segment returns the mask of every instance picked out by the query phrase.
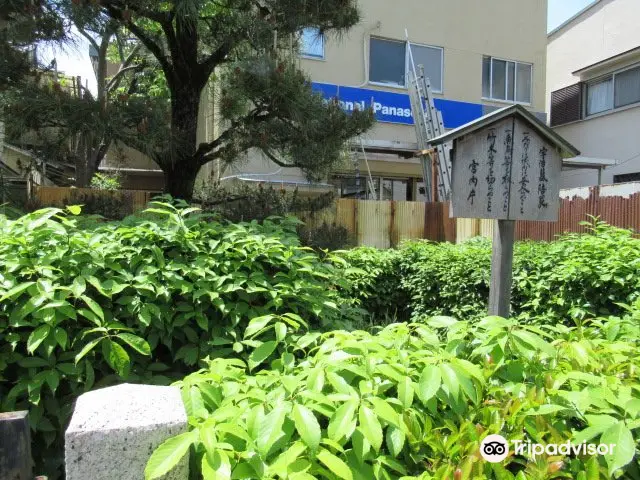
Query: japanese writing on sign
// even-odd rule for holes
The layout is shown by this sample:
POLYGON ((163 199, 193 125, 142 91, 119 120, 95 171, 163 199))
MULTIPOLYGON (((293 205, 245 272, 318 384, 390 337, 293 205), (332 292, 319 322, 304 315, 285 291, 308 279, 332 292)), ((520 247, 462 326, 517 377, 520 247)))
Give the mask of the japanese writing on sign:
POLYGON ((483 218, 552 221, 557 220, 559 201, 559 179, 561 168, 561 157, 554 145, 518 117, 504 119, 455 140, 452 173, 452 216, 462 218, 483 218))

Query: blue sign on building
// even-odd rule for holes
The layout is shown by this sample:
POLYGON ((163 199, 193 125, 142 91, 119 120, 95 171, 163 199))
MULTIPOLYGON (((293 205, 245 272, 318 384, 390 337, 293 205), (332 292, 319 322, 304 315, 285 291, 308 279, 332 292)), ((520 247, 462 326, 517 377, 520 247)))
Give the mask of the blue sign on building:
MULTIPOLYGON (((362 110, 372 106, 376 119, 380 122, 413 125, 413 121, 410 98, 408 94, 398 93, 313 82, 312 86, 313 90, 323 95, 327 99, 337 98, 345 111, 362 110)), ((442 99, 434 99, 435 107, 441 111, 445 128, 449 129, 456 128, 484 116, 483 105, 442 99)))

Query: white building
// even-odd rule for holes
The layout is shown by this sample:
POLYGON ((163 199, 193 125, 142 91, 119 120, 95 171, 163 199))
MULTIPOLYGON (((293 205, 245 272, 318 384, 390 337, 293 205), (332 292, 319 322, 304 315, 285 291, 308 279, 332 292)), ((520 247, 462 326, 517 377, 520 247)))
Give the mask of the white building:
MULTIPOLYGON (((598 0, 549 34, 547 54, 547 75, 548 105, 551 125, 556 131, 579 149, 584 157, 613 160, 618 164, 606 168, 602 173, 601 182, 606 184, 627 182, 640 180, 640 62, 640 29, 637 24, 640 17, 640 0, 598 0)), ((598 170, 576 170, 563 172, 562 188, 592 185, 598 184, 598 170)))

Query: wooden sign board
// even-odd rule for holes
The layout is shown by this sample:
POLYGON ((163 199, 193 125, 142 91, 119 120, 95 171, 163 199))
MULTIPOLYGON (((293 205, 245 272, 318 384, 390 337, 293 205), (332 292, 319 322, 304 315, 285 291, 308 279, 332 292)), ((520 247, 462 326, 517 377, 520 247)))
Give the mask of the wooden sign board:
POLYGON ((515 114, 454 140, 452 173, 451 216, 459 218, 485 218, 503 220, 557 221, 559 209, 559 181, 562 165, 562 158, 557 146, 547 140, 515 114))

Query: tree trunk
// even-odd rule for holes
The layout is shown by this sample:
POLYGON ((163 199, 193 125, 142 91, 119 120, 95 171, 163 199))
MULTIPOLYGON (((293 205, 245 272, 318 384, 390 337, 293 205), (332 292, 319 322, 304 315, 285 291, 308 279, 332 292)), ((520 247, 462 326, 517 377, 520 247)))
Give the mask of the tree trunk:
POLYGON ((197 175, 200 169, 200 166, 195 167, 191 165, 180 165, 178 162, 174 167, 164 168, 165 182, 165 192, 170 194, 173 197, 183 199, 189 201, 192 197, 197 175))
POLYGON ((197 144, 197 132, 200 97, 204 85, 184 85, 176 88, 172 93, 172 145, 169 154, 169 158, 165 158, 161 166, 165 175, 165 191, 174 197, 186 200, 191 200, 196 178, 201 166, 201 159, 196 156, 197 144))

